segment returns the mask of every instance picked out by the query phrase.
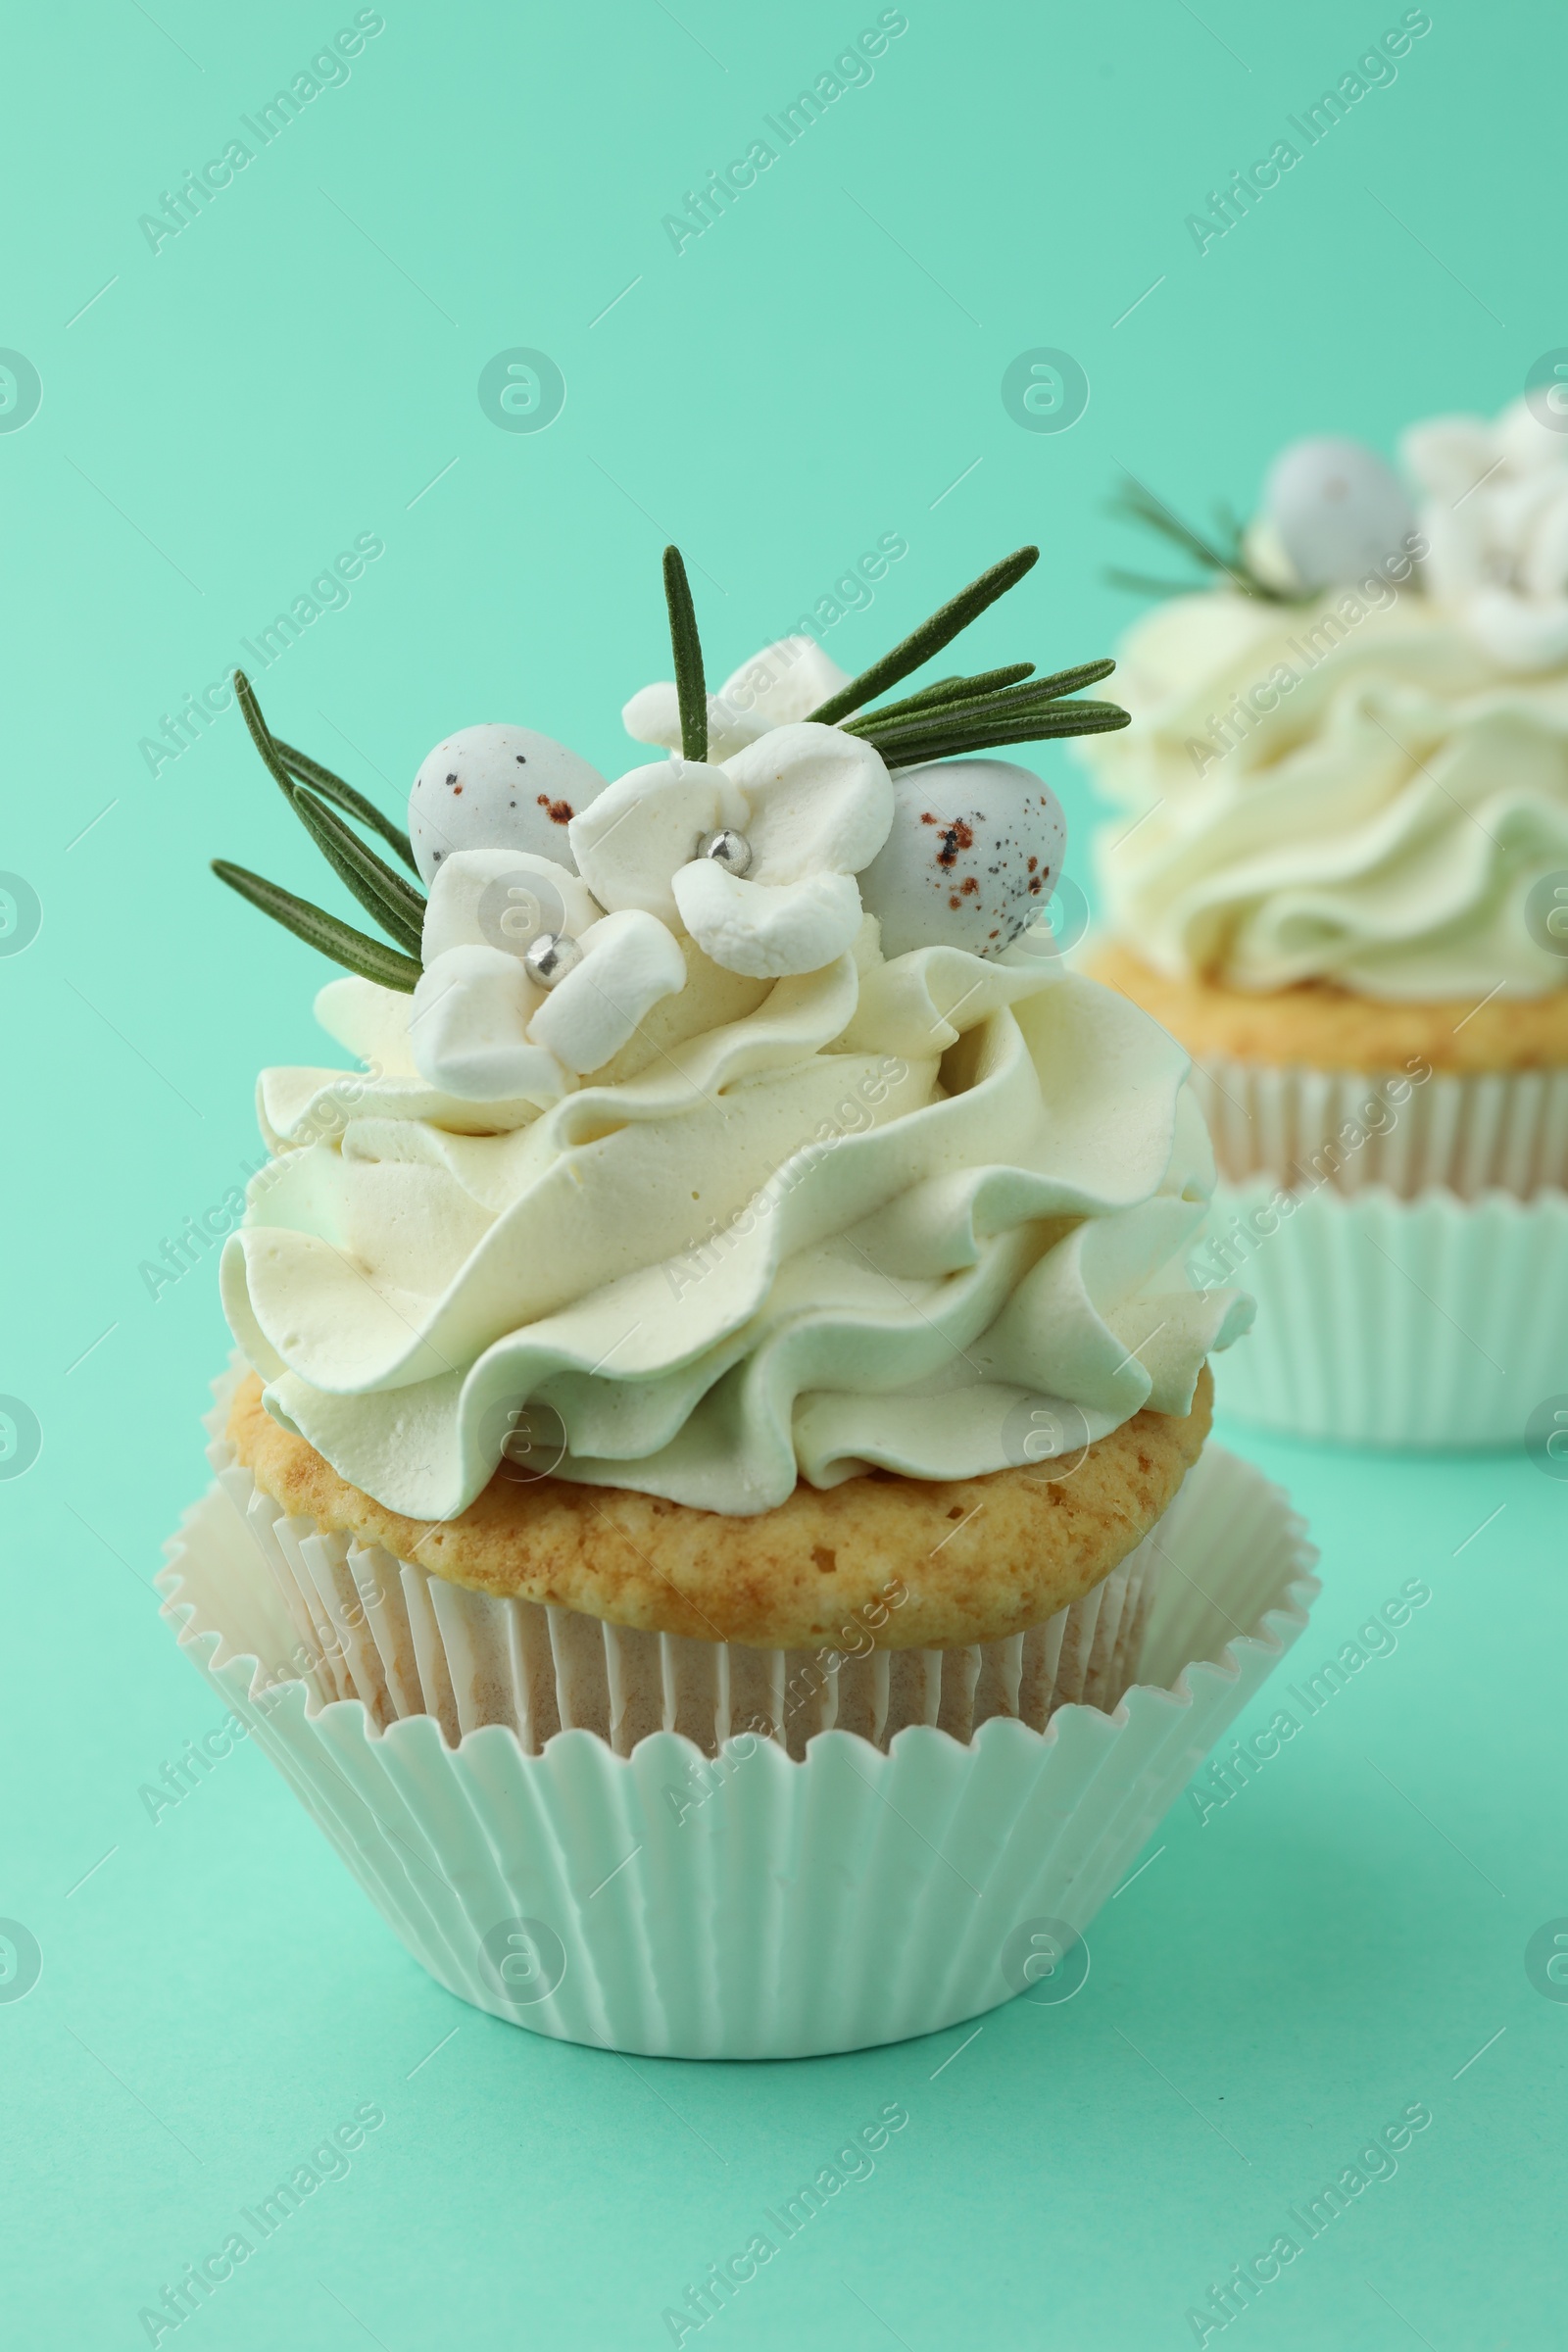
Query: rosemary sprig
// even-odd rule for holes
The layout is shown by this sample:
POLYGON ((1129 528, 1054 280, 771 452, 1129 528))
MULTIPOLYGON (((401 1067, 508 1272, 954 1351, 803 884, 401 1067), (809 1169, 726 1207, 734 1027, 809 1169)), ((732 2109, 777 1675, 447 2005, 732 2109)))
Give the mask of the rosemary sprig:
POLYGON ((272 736, 272 742, 283 765, 297 781, 310 785, 324 798, 354 816, 361 824, 378 834, 414 873, 419 872, 409 837, 367 797, 310 756, 272 736))
MULTIPOLYGON (((1244 524, 1223 503, 1216 506, 1216 537, 1211 539, 1188 523, 1136 477, 1127 474, 1124 485, 1107 504, 1107 512, 1119 519, 1131 521, 1155 532, 1205 572, 1223 574, 1237 592, 1263 602, 1284 605, 1305 601, 1266 581, 1250 563, 1244 548, 1244 524)), ((1111 584, 1133 586, 1141 592, 1164 596, 1192 593, 1197 583, 1163 582, 1145 575, 1109 572, 1111 584)))
POLYGON ((1147 574, 1124 570, 1118 567, 1107 567, 1103 574, 1106 584, 1134 593, 1162 598, 1192 594, 1196 584, 1191 581, 1169 581, 1147 574))
POLYGON ((1104 731, 1129 724, 1129 715, 1115 704, 1065 699, 1109 674, 1115 663, 1103 659, 1037 678, 1033 662, 1013 663, 971 676, 951 676, 937 681, 895 703, 867 709, 874 698, 931 658, 1032 568, 1040 550, 1027 546, 994 565, 877 662, 817 708, 811 716, 818 723, 836 723, 873 746, 891 768, 1056 736, 1104 731))
MULTIPOLYGON (((1031 569, 1040 552, 1030 545, 995 564, 883 658, 811 713, 816 724, 839 723, 876 748, 891 769, 1005 745, 1111 730, 1129 724, 1129 713, 1111 702, 1072 698, 1112 671, 1110 660, 1092 661, 1040 678, 1029 662, 940 679, 896 703, 871 710, 865 706, 931 659, 1031 569)), ((323 955, 379 985, 411 993, 418 985, 425 899, 344 823, 339 809, 377 834, 416 872, 409 838, 356 790, 317 760, 272 736, 245 673, 235 671, 235 691, 245 724, 267 768, 343 883, 395 944, 389 948, 250 870, 217 859, 212 868, 221 881, 323 955)), ((675 546, 664 550, 663 566, 684 758, 705 762, 709 748, 708 705, 702 650, 686 567, 675 546)), ((1200 550, 1206 545, 1170 517, 1181 543, 1200 550)))
POLYGON ((672 646, 684 759, 692 762, 706 762, 709 745, 709 726, 703 656, 689 582, 682 557, 674 545, 664 548, 663 576, 672 646))
POLYGON ((1039 560, 1039 548, 1027 545, 988 569, 886 656, 808 714, 815 723, 833 723, 856 711, 922 665, 1020 580, 1039 560))
POLYGON ((956 757, 971 756, 984 750, 1055 738, 1117 730, 1130 723, 1130 713, 1112 702, 1065 701, 1024 710, 994 710, 992 715, 957 715, 936 719, 925 725, 910 723, 867 736, 890 770, 956 757))
POLYGON ((418 871, 409 837, 363 795, 315 759, 274 737, 263 714, 249 679, 241 669, 234 670, 235 697, 256 749, 280 788, 292 804, 297 783, 307 784, 375 831, 393 848, 415 873, 418 871))
POLYGON ((1024 683, 996 687, 994 680, 1015 678, 1017 669, 993 672, 976 679, 953 681, 903 704, 880 708, 841 723, 845 729, 871 743, 891 768, 1010 744, 1073 734, 1106 731, 1128 723, 1128 714, 1113 703, 1065 699, 1109 674, 1115 663, 1103 658, 1024 683))
MULTIPOLYGON (((938 681, 901 702, 881 705, 874 715, 883 720, 940 703, 966 701, 1031 677, 1035 669, 1034 663, 1022 662, 970 677, 956 676, 938 681)), ((853 727, 856 721, 839 722, 853 727)))
POLYGON ((249 870, 224 860, 214 860, 211 868, 221 881, 314 948, 350 970, 384 987, 412 994, 421 977, 421 965, 249 870))
POLYGON ((395 944, 390 949, 344 924, 323 909, 228 861, 215 861, 214 871, 254 905, 352 971, 384 985, 411 991, 417 983, 425 899, 350 829, 327 802, 333 801, 373 827, 414 865, 410 842, 370 803, 310 757, 278 742, 268 726, 248 678, 238 669, 234 674, 236 699, 252 741, 273 779, 339 878, 395 944))
POLYGON ((1026 687, 1018 690, 1015 699, 1058 701, 1105 678, 1113 672, 1115 665, 1113 658, 1103 657, 1041 677, 1033 678, 1026 687))
POLYGON ((348 889, 396 945, 417 957, 420 951, 425 901, 360 840, 322 801, 303 787, 295 787, 293 805, 320 850, 348 889))
POLYGON ((280 750, 264 717, 249 679, 242 669, 236 668, 233 674, 236 701, 254 746, 287 800, 292 802, 294 783, 282 759, 280 750))
POLYGON ((969 700, 935 704, 887 718, 878 710, 844 724, 843 728, 878 745, 934 730, 972 729, 996 719, 1014 720, 1032 716, 1055 717, 1061 710, 1081 707, 1059 696, 1033 694, 1027 687, 969 700))

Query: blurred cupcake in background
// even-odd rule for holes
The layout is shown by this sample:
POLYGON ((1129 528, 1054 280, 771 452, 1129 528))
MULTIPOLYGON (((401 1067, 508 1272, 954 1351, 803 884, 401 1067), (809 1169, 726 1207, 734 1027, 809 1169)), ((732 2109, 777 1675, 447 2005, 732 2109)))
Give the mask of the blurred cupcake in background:
POLYGON ((1373 452, 1342 439, 1298 442, 1274 463, 1255 520, 1205 537, 1135 483, 1120 503, 1211 573, 1197 594, 1138 577, 1169 599, 1128 634, 1118 685, 1135 724, 1080 750, 1116 813, 1096 844, 1108 931, 1088 950, 1088 968, 1154 1014, 1191 1053, 1222 1180, 1195 1272, 1201 1281, 1243 1280, 1259 1300, 1257 1332, 1219 1385, 1222 1405, 1272 1426, 1349 1441, 1417 1446, 1519 1444, 1539 1402, 1568 1386, 1568 428, 1536 394, 1496 419, 1444 418, 1411 428, 1401 451, 1412 493, 1373 452))

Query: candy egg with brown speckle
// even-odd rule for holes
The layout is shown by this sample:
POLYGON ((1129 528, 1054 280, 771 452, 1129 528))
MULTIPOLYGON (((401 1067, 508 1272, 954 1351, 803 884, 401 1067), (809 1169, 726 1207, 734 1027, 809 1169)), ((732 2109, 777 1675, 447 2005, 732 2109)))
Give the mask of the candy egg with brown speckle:
POLYGON ((889 959, 925 946, 948 945, 988 958, 999 956, 1044 910, 1060 873, 1067 833, 1058 798, 1035 774, 1009 761, 976 759, 930 763, 894 773, 896 815, 887 843, 859 877, 862 905, 880 920, 882 952, 889 959))
POLYGON ((569 748, 531 729, 500 724, 481 724, 460 730, 439 743, 420 764, 409 797, 409 831, 418 871, 428 886, 446 856, 455 851, 502 848, 544 857, 576 871, 565 829, 573 818, 604 787, 605 778, 569 748))

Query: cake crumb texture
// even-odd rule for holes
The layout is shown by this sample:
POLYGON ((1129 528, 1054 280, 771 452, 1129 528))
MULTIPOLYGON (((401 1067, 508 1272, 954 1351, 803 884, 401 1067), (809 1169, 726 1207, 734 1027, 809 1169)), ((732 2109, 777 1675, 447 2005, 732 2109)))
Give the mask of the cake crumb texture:
POLYGON ((1540 998, 1422 1003, 1391 1002, 1358 996, 1326 982, 1314 981, 1264 994, 1242 993, 1202 978, 1173 979, 1156 972, 1120 942, 1101 942, 1083 960, 1088 975, 1115 989, 1151 1014, 1196 1058, 1228 1057, 1235 1061, 1381 1075, 1405 1071, 1423 1060, 1435 1071, 1468 1074, 1568 1066, 1568 987, 1540 998))
POLYGON ((261 1380, 249 1373, 235 1392, 227 1435, 259 1486, 284 1508, 476 1592, 554 1604, 621 1625, 701 1640, 782 1649, 827 1646, 948 1647, 997 1641, 1030 1628, 1071 1603, 1117 1566, 1168 1507, 1209 1432, 1213 1378, 1205 1363, 1187 1416, 1144 1410, 1088 1449, 1071 1475, 1052 1477, 1049 1462, 955 1481, 924 1481, 878 1470, 823 1492, 802 1481, 782 1506, 752 1518, 711 1513, 626 1489, 512 1476, 505 1462, 482 1494, 455 1520, 429 1524, 395 1514, 345 1482, 305 1439, 279 1426, 265 1409, 261 1380))

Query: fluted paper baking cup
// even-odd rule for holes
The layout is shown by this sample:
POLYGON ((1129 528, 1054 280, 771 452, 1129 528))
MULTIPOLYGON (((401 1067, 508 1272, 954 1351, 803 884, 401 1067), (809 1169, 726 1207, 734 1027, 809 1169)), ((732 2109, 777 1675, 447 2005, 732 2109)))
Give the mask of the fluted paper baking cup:
POLYGON ((1268 1173, 1280 1184, 1305 1190, 1321 1184, 1346 1196, 1379 1186, 1406 1200, 1439 1186, 1469 1201, 1496 1189, 1522 1199, 1568 1186, 1568 1069, 1544 1069, 1459 1074, 1358 1073, 1251 1063, 1211 1056, 1196 1061, 1191 1082, 1209 1126, 1219 1168, 1232 1184, 1268 1173))
POLYGON ((843 1648, 790 1651, 704 1642, 620 1627, 569 1609, 472 1592, 282 1508, 237 1462, 220 1432, 212 1447, 220 1487, 246 1526, 289 1614, 297 1640, 273 1669, 313 1670, 321 1696, 361 1699, 377 1730, 416 1714, 432 1716, 451 1744, 487 1725, 504 1724, 533 1755, 563 1729, 593 1731, 623 1756, 655 1730, 680 1732, 710 1756, 742 1732, 779 1739, 797 1759, 820 1731, 846 1728, 882 1748, 906 1726, 927 1723, 964 1740, 994 1715, 1011 1716, 1043 1731, 1056 1707, 1073 1701, 1111 1708, 1131 1682, 1166 1554, 1159 1523, 1114 1571, 1052 1619, 1004 1641, 955 1648, 879 1649, 860 1616, 842 1627, 843 1648))
POLYGON ((1253 1332, 1215 1364, 1217 1404, 1240 1419, 1310 1438, 1387 1446, 1449 1448, 1523 1445, 1529 1416, 1544 1399, 1568 1392, 1568 1195, 1550 1190, 1525 1201, 1498 1191, 1469 1202, 1437 1189, 1408 1201, 1382 1188, 1293 1196, 1295 1206, 1282 1217, 1275 1181, 1261 1177, 1245 1186, 1219 1185, 1193 1264, 1200 1279, 1234 1281, 1256 1297, 1253 1332))
POLYGON ((219 1482, 186 1517, 159 1582, 182 1645, 270 1754, 414 1957, 446 1988, 489 2013, 553 2036, 643 2054, 732 2059, 826 2054, 927 2034, 1022 1993, 1057 1998, 1082 1979, 1083 1933, 1207 1751, 1305 1627, 1315 1555, 1283 1494, 1235 1457, 1208 1447, 1160 1526, 1168 1566, 1144 1631, 1136 1683, 1111 1714, 1081 1702, 1059 1706, 1044 1733, 998 1715, 964 1742, 930 1723, 900 1730, 886 1752, 851 1730, 821 1731, 798 1760, 770 1738, 731 1737, 712 1760, 679 1731, 652 1731, 624 1756, 592 1730, 562 1729, 534 1755, 507 1723, 487 1722, 451 1744, 436 1714, 408 1713, 379 1728, 364 1701, 337 1694, 343 1642, 327 1641, 289 1679, 273 1682, 263 1662, 307 1650, 252 1534, 219 1482))

